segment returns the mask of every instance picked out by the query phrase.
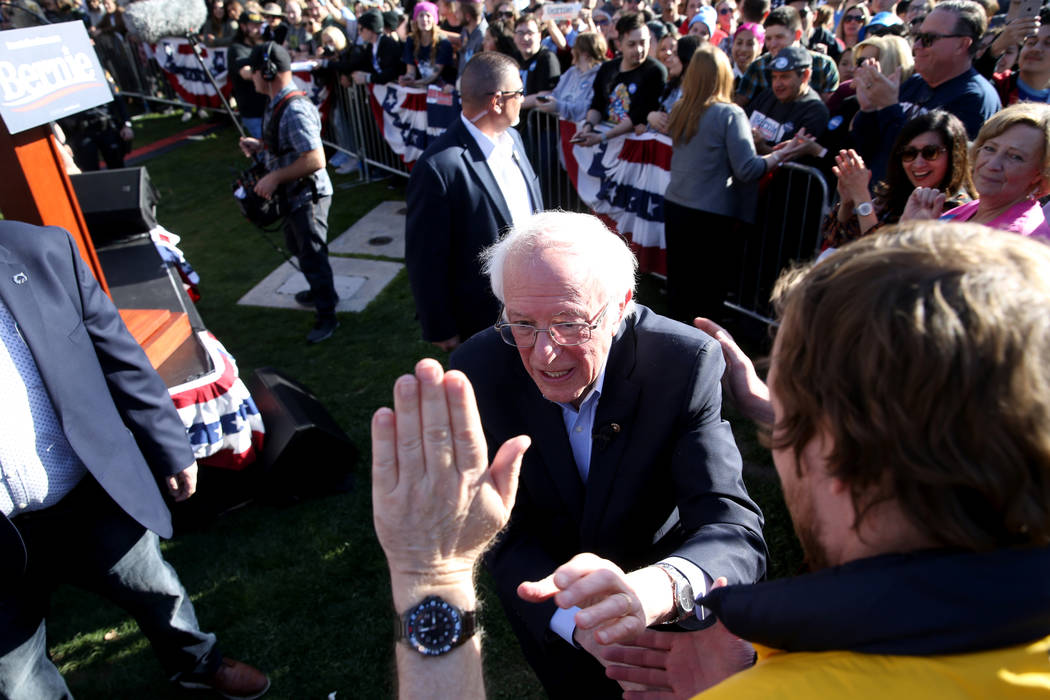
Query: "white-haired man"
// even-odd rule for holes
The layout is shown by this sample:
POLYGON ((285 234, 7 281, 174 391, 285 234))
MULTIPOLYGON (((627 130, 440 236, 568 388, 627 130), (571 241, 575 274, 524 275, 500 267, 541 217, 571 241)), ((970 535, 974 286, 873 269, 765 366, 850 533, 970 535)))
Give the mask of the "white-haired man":
POLYGON ((753 582, 764 575, 766 554, 760 509, 749 499, 741 477, 741 459, 728 424, 721 417, 720 379, 725 367, 718 343, 702 332, 660 316, 633 302, 636 262, 628 247, 594 216, 548 211, 523 221, 485 253, 485 270, 503 307, 500 324, 475 336, 452 356, 452 366, 465 372, 474 386, 485 431, 494 447, 517 434, 529 434, 536 446, 524 458, 517 504, 506 532, 487 558, 502 602, 529 661, 551 696, 598 697, 622 693, 594 656, 600 638, 576 625, 575 610, 558 610, 553 602, 531 603, 518 598, 520 582, 545 578, 560 564, 580 552, 595 552, 631 572, 648 624, 676 622, 697 627, 691 600, 722 575, 734 583, 753 582))

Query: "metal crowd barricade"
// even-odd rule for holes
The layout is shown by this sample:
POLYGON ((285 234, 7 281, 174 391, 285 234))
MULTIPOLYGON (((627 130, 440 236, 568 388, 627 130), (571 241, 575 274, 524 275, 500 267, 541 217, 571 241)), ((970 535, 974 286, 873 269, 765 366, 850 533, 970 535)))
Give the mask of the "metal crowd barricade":
POLYGON ((410 171, 399 155, 392 150, 384 138, 370 106, 370 96, 367 86, 354 85, 350 87, 335 87, 331 109, 343 111, 353 135, 353 144, 337 143, 331 144, 343 152, 350 153, 358 157, 361 163, 365 180, 370 179, 370 169, 375 168, 396 175, 408 177, 410 171))
POLYGON ((96 41, 96 51, 102 64, 113 76, 123 96, 142 100, 146 111, 150 111, 151 102, 183 107, 188 106, 186 102, 178 97, 158 64, 142 46, 139 41, 131 40, 116 33, 102 34, 96 41))
POLYGON ((822 221, 829 210, 828 187, 822 174, 816 168, 788 162, 775 172, 758 203, 759 218, 745 242, 745 249, 736 297, 724 302, 727 307, 750 318, 769 324, 775 323, 769 301, 775 281, 783 269, 793 262, 811 259, 818 251, 822 221))
POLYGON ((561 209, 566 211, 585 212, 591 211, 578 196, 575 186, 569 177, 564 165, 560 144, 560 130, 558 116, 533 108, 527 115, 525 139, 526 154, 539 179, 543 201, 545 209, 561 209))

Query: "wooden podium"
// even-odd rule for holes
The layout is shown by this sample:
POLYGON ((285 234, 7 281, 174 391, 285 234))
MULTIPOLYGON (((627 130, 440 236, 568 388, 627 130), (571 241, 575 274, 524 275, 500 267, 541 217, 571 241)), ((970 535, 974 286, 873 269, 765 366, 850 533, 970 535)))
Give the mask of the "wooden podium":
MULTIPOLYGON (((43 125, 12 135, 0 119, 0 172, 5 173, 5 184, 0 189, 0 211, 6 219, 42 225, 60 226, 70 232, 77 244, 80 253, 105 291, 110 292, 84 217, 64 166, 64 160, 49 126, 43 125)), ((142 345, 154 367, 158 368, 192 333, 187 313, 160 309, 120 310, 125 321, 136 340, 142 345)))

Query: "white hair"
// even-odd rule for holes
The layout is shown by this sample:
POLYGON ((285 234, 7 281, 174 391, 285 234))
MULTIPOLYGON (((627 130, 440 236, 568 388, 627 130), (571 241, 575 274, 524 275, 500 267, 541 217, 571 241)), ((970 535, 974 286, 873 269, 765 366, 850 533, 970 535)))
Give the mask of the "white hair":
POLYGON ((504 290, 505 265, 510 258, 520 255, 528 256, 539 251, 554 248, 565 249, 566 254, 574 254, 581 261, 579 273, 598 283, 606 297, 606 302, 617 303, 631 291, 632 299, 624 309, 624 319, 636 311, 633 299, 638 264, 635 256, 623 239, 613 233, 594 215, 557 211, 548 211, 535 214, 509 230, 499 241, 482 252, 483 272, 488 275, 493 293, 501 303, 505 303, 504 290))

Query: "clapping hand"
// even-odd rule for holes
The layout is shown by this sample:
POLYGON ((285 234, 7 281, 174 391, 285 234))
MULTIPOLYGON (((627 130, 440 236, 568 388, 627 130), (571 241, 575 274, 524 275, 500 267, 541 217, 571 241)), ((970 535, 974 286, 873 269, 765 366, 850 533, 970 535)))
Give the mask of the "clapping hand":
POLYGON ((841 200, 850 207, 858 203, 869 201, 871 197, 869 187, 872 174, 870 170, 866 168, 863 159, 856 151, 851 149, 840 151, 836 158, 836 165, 831 168, 838 180, 837 187, 841 200))
POLYGON ((917 187, 911 193, 899 221, 933 220, 941 216, 946 198, 943 192, 935 188, 917 187))
POLYGON ((856 68, 853 80, 856 91, 856 95, 862 111, 876 111, 890 106, 897 103, 899 99, 899 90, 901 79, 901 68, 897 68, 892 75, 886 76, 881 72, 878 62, 873 59, 866 59, 864 63, 856 68))

